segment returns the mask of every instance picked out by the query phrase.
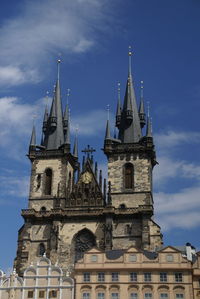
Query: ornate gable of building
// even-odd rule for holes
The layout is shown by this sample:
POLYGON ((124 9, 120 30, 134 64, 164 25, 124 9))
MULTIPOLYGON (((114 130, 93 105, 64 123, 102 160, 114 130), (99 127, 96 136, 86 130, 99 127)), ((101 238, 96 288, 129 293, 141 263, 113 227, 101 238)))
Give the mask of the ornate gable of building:
POLYGON ((91 207, 104 206, 104 197, 101 188, 101 183, 97 181, 97 178, 92 168, 91 161, 88 159, 85 164, 79 177, 77 183, 72 186, 72 190, 73 191, 69 192, 67 206, 70 207, 91 207))

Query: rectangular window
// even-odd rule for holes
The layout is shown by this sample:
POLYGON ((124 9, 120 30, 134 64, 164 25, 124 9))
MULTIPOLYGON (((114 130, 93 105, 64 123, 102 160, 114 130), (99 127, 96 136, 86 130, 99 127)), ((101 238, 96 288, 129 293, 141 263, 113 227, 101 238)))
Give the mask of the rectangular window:
POLYGON ((101 292, 97 294, 97 299, 104 299, 105 298, 105 294, 101 292))
POLYGON ((160 299, 168 299, 168 294, 166 293, 161 293, 160 295, 160 299))
POLYGON ((33 298, 34 292, 32 291, 28 291, 28 298, 33 298))
POLYGON ((136 262, 137 260, 137 256, 134 254, 130 254, 129 257, 129 261, 132 262, 136 262))
POLYGON ((97 255, 92 255, 91 258, 91 262, 97 262, 97 255))
POLYGON ((119 299, 119 294, 117 293, 111 293, 111 299, 119 299))
POLYGON ((130 295, 130 299, 138 299, 138 294, 136 293, 131 293, 130 295))
POLYGON ((175 274, 175 282, 182 282, 183 280, 182 273, 178 272, 176 273, 175 274))
POLYGON ((49 298, 57 298, 57 291, 55 290, 51 290, 49 293, 49 298))
MULTIPOLYGON (((147 282, 151 282, 151 273, 147 272, 145 273, 144 274, 144 281, 147 282)), ((147 298, 148 298, 148 297, 147 296, 147 298)), ((150 298, 151 298, 151 297, 150 296, 150 298)))
POLYGON ((84 292, 82 295, 82 299, 90 299, 90 293, 84 292))
POLYGON ((104 282, 105 280, 105 273, 103 272, 99 272, 98 275, 98 282, 104 282))
POLYGON ((89 272, 85 272, 83 275, 83 281, 86 282, 90 282, 90 273, 89 272))
POLYGON ((176 299, 183 299, 184 297, 184 295, 182 294, 176 294, 176 299))
POLYGON ((166 257, 166 261, 169 262, 173 262, 173 255, 167 255, 166 257))
POLYGON ((119 273, 117 272, 113 272, 112 275, 112 281, 115 282, 119 280, 119 273))
POLYGON ((44 298, 45 296, 45 291, 41 290, 39 292, 39 298, 44 298))
POLYGON ((167 273, 163 272, 161 272, 160 275, 160 282, 167 282, 167 273))
POLYGON ((131 272, 130 275, 130 281, 135 282, 137 281, 137 273, 133 272, 131 272))
POLYGON ((152 295, 152 293, 145 293, 144 296, 145 299, 153 298, 152 295))

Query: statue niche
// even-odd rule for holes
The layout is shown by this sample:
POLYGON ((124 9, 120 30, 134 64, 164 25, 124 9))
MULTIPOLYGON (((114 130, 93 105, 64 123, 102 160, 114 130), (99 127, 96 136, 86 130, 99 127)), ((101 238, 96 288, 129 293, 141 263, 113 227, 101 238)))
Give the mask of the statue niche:
POLYGON ((74 236, 73 245, 74 253, 74 257, 75 261, 81 259, 86 251, 96 246, 96 238, 92 232, 91 233, 88 229, 84 229, 80 231, 74 236))

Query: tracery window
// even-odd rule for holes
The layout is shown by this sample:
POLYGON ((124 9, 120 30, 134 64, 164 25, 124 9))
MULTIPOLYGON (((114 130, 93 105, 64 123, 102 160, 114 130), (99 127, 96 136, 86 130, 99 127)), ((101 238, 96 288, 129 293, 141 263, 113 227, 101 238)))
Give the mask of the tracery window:
POLYGON ((127 163, 126 165, 125 163, 124 170, 124 181, 125 189, 133 189, 133 180, 134 172, 133 165, 131 163, 127 163))
POLYGON ((47 195, 51 195, 52 187, 52 170, 49 168, 48 167, 45 171, 45 179, 44 194, 47 195))

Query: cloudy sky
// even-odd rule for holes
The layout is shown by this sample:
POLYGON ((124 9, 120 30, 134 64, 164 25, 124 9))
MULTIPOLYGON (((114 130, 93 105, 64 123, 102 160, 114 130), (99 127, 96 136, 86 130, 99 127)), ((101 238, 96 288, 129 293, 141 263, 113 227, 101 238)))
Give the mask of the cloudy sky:
POLYGON ((200 2, 196 0, 170 0, 166 1, 152 0, 39 0, 31 1, 1 0, 0 9, 0 150, 1 157, 0 170, 0 229, 1 235, 0 258, 0 268, 6 269, 12 266, 16 250, 17 231, 23 223, 20 213, 21 208, 27 208, 30 163, 26 156, 33 119, 35 118, 38 143, 41 137, 41 120, 45 104, 50 104, 52 92, 56 77, 56 61, 59 56, 62 60, 61 69, 62 101, 64 105, 67 100, 67 88, 71 90, 69 100, 73 130, 72 141, 75 127, 79 127, 79 147, 81 151, 88 143, 97 149, 95 157, 105 170, 106 160, 101 150, 104 136, 106 116, 106 106, 110 105, 111 120, 116 110, 117 92, 117 82, 121 81, 121 96, 123 97, 127 75, 128 59, 128 45, 132 46, 134 52, 132 65, 136 94, 139 99, 140 81, 144 80, 144 91, 145 101, 150 103, 150 109, 153 122, 154 138, 156 145, 158 165, 154 168, 154 186, 155 220, 161 225, 165 244, 182 245, 189 241, 199 249, 200 211, 200 160, 199 156, 200 140, 199 114, 200 108, 200 17, 200 2), (49 90, 49 99, 44 98, 49 90))

